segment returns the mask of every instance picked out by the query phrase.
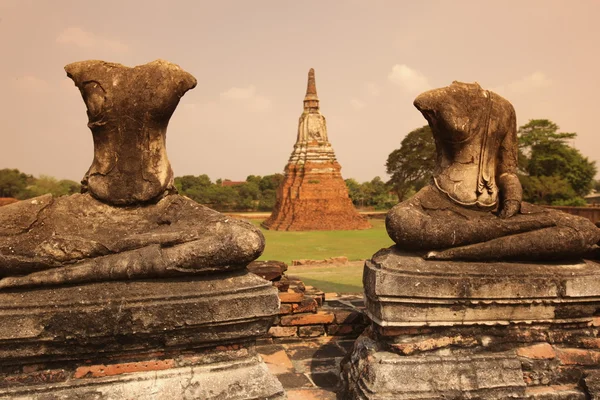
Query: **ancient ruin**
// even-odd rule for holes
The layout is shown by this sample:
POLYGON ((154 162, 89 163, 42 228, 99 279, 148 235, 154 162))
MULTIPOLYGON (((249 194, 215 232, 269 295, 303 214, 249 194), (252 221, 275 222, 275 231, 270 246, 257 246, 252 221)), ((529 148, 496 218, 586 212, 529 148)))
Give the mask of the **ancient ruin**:
POLYGON ((35 399, 39 398, 150 399, 276 399, 285 396, 280 382, 271 375, 255 351, 255 339, 267 333, 279 308, 277 289, 244 268, 261 254, 265 245, 263 234, 249 223, 227 217, 177 194, 165 146, 166 126, 182 96, 196 85, 196 79, 176 65, 160 60, 132 68, 101 61, 83 61, 64 67, 85 101, 94 142, 94 161, 83 180, 83 193, 57 198, 47 195, 1 207, 0 220, 0 398, 35 399))
POLYGON ((517 159, 516 113, 508 101, 476 84, 454 82, 451 86, 426 92, 417 97, 415 105, 427 120, 435 137, 438 156, 433 182, 410 199, 394 207, 388 214, 386 222, 388 233, 397 245, 379 251, 365 264, 363 277, 367 312, 372 324, 355 343, 354 348, 342 364, 343 399, 550 399, 557 400, 598 398, 600 391, 600 336, 600 264, 589 259, 598 248, 600 229, 586 219, 522 202, 522 188, 516 175, 517 159))
POLYGON ((261 225, 267 229, 295 231, 312 230, 349 230, 370 228, 368 221, 359 215, 348 196, 348 191, 341 174, 341 166, 337 161, 328 137, 325 117, 320 112, 315 80, 314 69, 309 70, 307 90, 304 100, 304 110, 300 118, 296 143, 285 170, 285 176, 277 192, 277 201, 271 216, 261 225))

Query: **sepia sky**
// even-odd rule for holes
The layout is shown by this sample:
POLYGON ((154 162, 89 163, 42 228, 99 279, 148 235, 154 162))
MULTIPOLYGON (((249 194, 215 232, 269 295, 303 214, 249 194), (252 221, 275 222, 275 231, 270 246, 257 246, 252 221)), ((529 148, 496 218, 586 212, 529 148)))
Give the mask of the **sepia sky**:
POLYGON ((134 66, 161 58, 178 64, 197 78, 199 86, 185 95, 171 120, 167 137, 168 154, 176 176, 207 174, 213 179, 244 180, 248 174, 261 175, 282 172, 293 147, 309 68, 315 68, 322 113, 327 117, 328 133, 345 177, 366 181, 378 175, 385 179, 385 160, 408 132, 427 123, 411 103, 424 90, 448 85, 454 80, 477 82, 507 98, 515 106, 519 126, 534 118, 550 118, 565 131, 579 133, 574 144, 583 154, 600 163, 600 125, 596 118, 600 110, 600 1, 475 1, 254 0, 250 1, 154 0, 0 0, 0 168, 15 168, 34 175, 45 174, 79 181, 93 160, 93 148, 84 103, 62 68, 68 63, 88 59, 99 59, 134 66))

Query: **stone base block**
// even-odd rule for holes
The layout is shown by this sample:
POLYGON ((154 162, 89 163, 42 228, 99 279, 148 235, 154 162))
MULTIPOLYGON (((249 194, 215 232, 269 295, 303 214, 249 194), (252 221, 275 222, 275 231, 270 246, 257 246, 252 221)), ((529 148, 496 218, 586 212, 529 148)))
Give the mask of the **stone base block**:
POLYGON ((544 264, 497 262, 486 263, 425 260, 417 255, 400 252, 394 246, 377 253, 365 263, 363 279, 366 297, 367 315, 380 326, 450 326, 476 324, 502 324, 542 322, 565 323, 588 321, 600 307, 600 264, 584 260, 571 263, 544 264))
POLYGON ((248 399, 279 399, 284 393, 282 387, 261 362, 254 348, 256 338, 264 336, 278 313, 280 304, 276 288, 268 281, 246 271, 239 271, 211 275, 168 280, 122 281, 7 292, 0 292, 0 398, 31 399, 248 399))
POLYGON ((461 399, 524 399, 526 385, 523 380, 521 364, 515 354, 503 353, 482 355, 472 354, 403 356, 382 350, 376 341, 367 336, 361 336, 357 341, 353 350, 343 367, 342 378, 345 388, 341 398, 349 400, 408 400, 461 399))
POLYGON ((354 347, 342 364, 343 399, 389 400, 394 399, 466 399, 579 400, 594 398, 597 387, 596 372, 600 363, 600 264, 583 260, 571 263, 540 264, 427 261, 417 255, 407 254, 392 247, 378 252, 365 265, 363 278, 365 289, 367 313, 373 323, 355 343, 354 347))
POLYGON ((72 379, 61 383, 19 386, 0 390, 0 398, 9 398, 15 400, 28 400, 41 399, 48 400, 71 399, 115 400, 134 399, 163 400, 179 399, 218 400, 226 399, 230 400, 285 399, 285 394, 281 384, 268 370, 265 364, 256 357, 247 358, 210 364, 188 366, 163 370, 128 373, 108 377, 72 379))
POLYGON ((279 302, 277 291, 269 282, 245 271, 183 279, 109 282, 54 288, 42 288, 17 292, 0 292, 0 366, 38 362, 106 357, 112 354, 120 354, 194 348, 255 338, 265 334, 278 312, 279 302))

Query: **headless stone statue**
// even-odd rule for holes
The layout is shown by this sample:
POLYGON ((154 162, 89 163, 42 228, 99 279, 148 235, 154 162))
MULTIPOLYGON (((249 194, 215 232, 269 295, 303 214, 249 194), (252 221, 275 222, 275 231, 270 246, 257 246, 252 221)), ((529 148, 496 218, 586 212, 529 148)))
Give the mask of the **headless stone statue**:
POLYGON ((80 90, 88 110, 89 124, 94 140, 94 160, 83 180, 83 193, 57 198, 47 195, 6 206, 0 209, 0 289, 16 287, 141 278, 165 277, 212 272, 240 268, 259 256, 264 248, 264 238, 258 229, 243 221, 232 219, 177 194, 173 186, 173 174, 166 154, 165 141, 167 124, 182 96, 196 85, 195 78, 175 64, 159 60, 132 68, 101 61, 87 61, 70 64, 64 68, 80 90))
POLYGON ((549 260, 584 256, 600 239, 600 229, 587 219, 522 202, 522 189, 516 173, 518 152, 515 110, 509 102, 495 93, 483 89, 477 84, 454 82, 450 86, 425 92, 417 97, 414 104, 427 120, 432 130, 436 144, 437 162, 432 183, 421 190, 410 199, 395 206, 388 214, 386 221, 387 232, 400 249, 411 251, 423 251, 428 259, 450 260, 454 259, 475 260, 549 260))
POLYGON ((196 79, 176 65, 160 60, 142 66, 130 68, 117 64, 100 61, 86 61, 69 64, 64 69, 79 89, 87 107, 89 120, 88 126, 92 132, 94 143, 94 160, 83 180, 83 192, 88 192, 97 199, 116 205, 134 204, 154 200, 166 191, 173 189, 173 174, 167 157, 165 145, 167 125, 181 97, 189 90, 196 86, 196 79))

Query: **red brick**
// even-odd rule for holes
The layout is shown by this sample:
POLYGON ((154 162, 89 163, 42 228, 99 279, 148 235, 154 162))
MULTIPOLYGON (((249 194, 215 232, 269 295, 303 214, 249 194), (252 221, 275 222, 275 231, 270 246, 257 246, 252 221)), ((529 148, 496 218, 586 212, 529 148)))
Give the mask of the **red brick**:
POLYGON ((596 365, 600 364, 600 351, 596 351, 583 349, 565 348, 555 349, 561 363, 565 365, 596 365))
POLYGON ((518 348, 516 351, 517 355, 523 357, 531 359, 552 359, 556 357, 556 353, 550 344, 546 343, 540 343, 534 345, 518 348))
POLYGON ((313 313, 317 311, 317 303, 315 299, 313 298, 305 298, 298 304, 294 304, 292 305, 292 309, 293 313, 302 313, 311 312, 313 313))
POLYGON ((327 331, 328 335, 333 335, 337 336, 346 335, 352 334, 354 331, 354 326, 352 325, 339 325, 334 324, 327 326, 327 331))
POLYGON ((281 292, 279 293, 279 297, 282 303, 298 303, 302 301, 304 297, 304 293, 300 292, 294 292, 290 290, 287 291, 289 292, 281 292))
POLYGON ((281 326, 287 326, 309 325, 328 324, 333 323, 334 319, 334 315, 329 312, 319 311, 321 312, 306 314, 297 314, 289 315, 281 317, 281 326))
POLYGON ((335 322, 338 324, 361 324, 363 321, 363 316, 360 312, 353 310, 336 310, 332 312, 334 312, 335 316, 335 322))
POLYGON ((309 326, 300 326, 298 330, 298 336, 301 337, 316 337, 321 336, 325 334, 325 329, 323 325, 313 325, 309 326))
POLYGON ((580 341, 582 345, 586 348, 589 348, 600 349, 600 338, 582 338, 580 341))
POLYGON ((291 337, 296 336, 298 328, 294 326, 288 327, 274 326, 269 329, 268 334, 273 337, 291 337))
POLYGON ((287 292, 289 288, 290 284, 288 279, 285 278, 285 276, 279 281, 277 281, 273 282, 273 285, 277 288, 279 292, 287 292))
POLYGON ((117 375, 127 373, 131 373, 145 371, 152 371, 169 369, 174 367, 175 363, 173 359, 168 359, 166 360, 154 360, 148 361, 127 363, 103 365, 84 366, 77 368, 73 377, 78 378, 100 377, 117 375))
POLYGON ((284 315, 292 313, 292 304, 285 304, 283 303, 280 305, 279 312, 280 315, 284 315))

